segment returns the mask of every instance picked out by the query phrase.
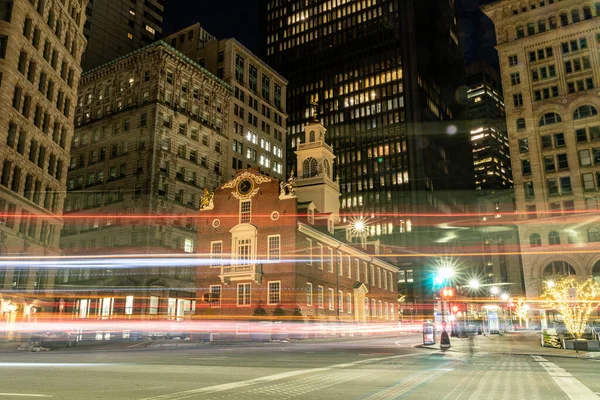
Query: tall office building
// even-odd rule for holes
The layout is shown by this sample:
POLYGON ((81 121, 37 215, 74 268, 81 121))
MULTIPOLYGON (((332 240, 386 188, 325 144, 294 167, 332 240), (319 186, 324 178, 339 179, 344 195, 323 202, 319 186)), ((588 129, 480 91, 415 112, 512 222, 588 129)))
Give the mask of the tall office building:
MULTIPOLYGON (((63 224, 62 213, 65 195, 69 152, 73 131, 73 117, 81 69, 79 65, 85 42, 82 13, 87 1, 70 3, 35 0, 0 1, 0 119, 2 170, 0 181, 0 254, 15 256, 35 256, 58 255, 59 234, 63 224)), ((2 266, 0 270, 0 299, 2 310, 8 313, 6 321, 10 322, 30 315, 32 305, 37 303, 30 298, 43 295, 53 284, 53 272, 33 267, 9 268, 2 266)))
POLYGON ((475 185, 476 189, 481 190, 507 189, 512 187, 512 174, 510 160, 510 154, 506 126, 505 113, 499 73, 483 60, 467 65, 466 77, 467 93, 467 101, 466 112, 468 121, 470 125, 475 185))
POLYGON ((95 0, 89 2, 85 10, 86 20, 84 27, 84 33, 88 41, 82 60, 83 71, 88 71, 105 63, 143 47, 159 38, 162 30, 165 0, 147 0, 143 1, 121 0, 95 0))
POLYGON ((404 217, 392 217, 436 206, 438 191, 472 185, 472 164, 463 154, 470 151, 467 135, 452 120, 458 111, 457 92, 464 75, 453 1, 367 0, 358 2, 345 0, 290 1, 263 0, 261 13, 264 28, 262 42, 268 63, 288 79, 288 111, 287 168, 292 171, 295 165, 294 152, 302 141, 303 126, 313 117, 311 103, 318 103, 317 116, 328 128, 336 159, 334 176, 340 176, 342 213, 361 213, 374 216, 368 228, 371 235, 389 239, 398 244, 406 245, 417 243, 405 235, 418 226, 421 232, 430 228, 404 217))
MULTIPOLYGON (((226 133, 231 87, 165 43, 160 41, 82 75, 76 112, 76 126, 69 165, 65 214, 67 218, 60 245, 68 255, 185 254, 195 252, 198 221, 195 217, 204 196, 226 180, 228 139, 226 133)), ((135 313, 150 318, 167 315, 171 318, 181 317, 192 307, 194 295, 195 268, 183 266, 175 268, 162 265, 153 267, 121 269, 117 272, 86 268, 60 270, 56 279, 56 291, 65 290, 64 297, 73 297, 68 289, 74 286, 93 288, 101 298, 80 290, 77 300, 81 318, 133 313, 134 308, 126 308, 125 297, 136 302, 135 313)))
POLYGON ((235 89, 230 105, 228 132, 231 144, 229 148, 229 169, 231 178, 240 170, 248 168, 256 168, 262 173, 284 181, 285 173, 286 105, 287 80, 280 75, 235 39, 218 39, 208 33, 197 23, 165 38, 164 40, 229 84, 235 89))
POLYGON ((600 248, 600 226, 597 222, 600 181, 600 101, 598 93, 600 82, 599 46, 600 42, 600 3, 593 1, 570 0, 556 1, 551 0, 523 2, 501 0, 482 8, 495 23, 504 92, 507 103, 507 124, 514 176, 517 211, 521 217, 519 227, 526 291, 529 297, 538 297, 547 281, 561 275, 600 276, 600 262, 597 255, 600 248))

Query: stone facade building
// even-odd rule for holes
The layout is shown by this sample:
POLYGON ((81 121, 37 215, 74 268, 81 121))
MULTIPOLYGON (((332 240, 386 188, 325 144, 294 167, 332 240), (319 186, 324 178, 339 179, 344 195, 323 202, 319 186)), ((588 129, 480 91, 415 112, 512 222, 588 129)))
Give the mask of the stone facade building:
MULTIPOLYGON (((0 254, 14 256, 44 256, 59 255, 59 237, 63 222, 61 217, 65 195, 69 152, 73 131, 73 118, 80 73, 80 59, 86 43, 83 33, 83 11, 88 1, 9 0, 0 2, 0 117, 2 171, 0 181, 0 254)), ((4 264, 0 268, 0 298, 3 312, 9 312, 8 322, 30 314, 31 297, 44 296, 45 290, 53 288, 54 272, 25 265, 16 269, 4 264), (5 308, 11 302, 13 306, 5 308)))
POLYGON ((205 31, 198 23, 163 39, 235 88, 229 111, 230 117, 228 130, 231 143, 229 151, 230 176, 234 176, 237 171, 249 168, 257 168, 261 173, 282 180, 285 176, 286 122, 287 118, 286 109, 287 81, 280 75, 235 39, 217 39, 205 31))
POLYGON ((197 278, 198 297, 206 300, 196 306, 196 317, 231 316, 246 318, 259 315, 283 316, 305 320, 394 323, 397 319, 397 269, 378 254, 378 245, 354 245, 348 242, 348 225, 340 226, 339 203, 339 184, 332 176, 332 167, 335 157, 331 148, 325 141, 325 127, 314 121, 305 126, 305 141, 297 147, 296 155, 299 178, 291 177, 285 182, 262 175, 255 170, 240 171, 232 180, 217 188, 209 205, 200 211, 199 227, 199 252, 207 255, 207 265, 199 266, 197 278))
POLYGON ((600 184, 600 60, 600 2, 587 0, 541 1, 502 0, 483 7, 483 11, 495 22, 506 107, 508 133, 512 159, 517 211, 520 215, 519 230, 527 297, 537 298, 541 293, 546 282, 556 275, 600 276, 600 226, 597 221, 600 184))
MULTIPOLYGON (((60 245, 68 255, 77 256, 95 254, 118 256, 126 254, 186 254, 196 251, 196 214, 205 191, 212 190, 224 182, 227 171, 228 138, 226 134, 231 87, 163 42, 158 42, 84 74, 81 83, 76 112, 76 129, 69 163, 67 197, 65 209, 66 224, 60 245)), ((188 310, 166 307, 166 303, 194 297, 195 268, 190 267, 170 268, 165 265, 154 268, 109 270, 67 269, 60 271, 56 285, 57 289, 79 285, 97 289, 86 302, 87 307, 108 313, 107 317, 121 313, 116 297, 135 295, 136 315, 170 314, 172 318, 188 310), (109 302, 109 306, 94 304, 100 301, 109 302), (150 304, 161 304, 150 312, 150 304), (94 294, 102 293, 103 299, 97 299, 94 294)))

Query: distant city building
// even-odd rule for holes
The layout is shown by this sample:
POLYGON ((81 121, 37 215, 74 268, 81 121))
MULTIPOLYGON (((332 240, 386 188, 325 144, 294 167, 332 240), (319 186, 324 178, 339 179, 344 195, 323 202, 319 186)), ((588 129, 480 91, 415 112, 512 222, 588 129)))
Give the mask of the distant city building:
POLYGON ((464 155, 471 152, 468 134, 461 124, 451 122, 462 112, 457 100, 463 101, 461 93, 457 89, 463 85, 464 67, 458 36, 454 3, 436 0, 390 0, 355 2, 347 1, 261 0, 262 34, 261 43, 268 63, 288 79, 288 113, 287 170, 295 170, 296 164, 293 153, 304 140, 303 127, 315 115, 309 103, 318 103, 317 116, 328 127, 336 158, 333 175, 340 176, 342 209, 344 214, 353 213, 374 215, 371 234, 399 246, 419 246, 420 240, 430 241, 432 227, 414 222, 412 233, 402 227, 411 222, 403 215, 414 215, 439 201, 449 201, 443 192, 449 189, 472 188, 472 162, 464 155))
POLYGON ((520 217, 519 230, 527 297, 536 298, 542 293, 546 282, 563 275, 600 276, 600 225, 597 221, 600 183, 600 98, 598 94, 600 79, 599 53, 600 33, 600 6, 599 2, 574 0, 522 2, 503 0, 483 7, 483 11, 495 22, 504 93, 507 102, 507 124, 512 160, 517 211, 520 217))
POLYGON ((82 60, 83 71, 88 71, 105 63, 143 47, 161 37, 162 30, 165 0, 146 0, 142 1, 120 0, 95 0, 89 2, 85 10, 85 18, 84 33, 88 41, 82 60))
POLYGON ((495 284, 500 290, 512 296, 524 294, 524 287, 521 257, 519 253, 520 249, 519 232, 517 226, 518 218, 515 212, 514 192, 512 190, 494 191, 477 191, 477 202, 479 218, 476 229, 480 236, 480 248, 475 250, 483 254, 482 264, 473 268, 469 275, 477 280, 488 289, 495 284))
POLYGON ((285 178, 286 121, 287 117, 286 110, 287 81, 235 39, 218 40, 204 30, 198 23, 164 38, 167 42, 235 88, 231 104, 229 124, 227 131, 231 142, 229 149, 229 169, 231 177, 239 170, 256 167, 261 173, 281 179, 285 178))
POLYGON ((474 170, 475 188, 479 190, 494 189, 502 190, 512 188, 512 176, 509 145, 506 129, 506 120, 499 73, 488 64, 482 61, 467 65, 466 78, 468 102, 466 108, 467 116, 470 126, 474 170))
POLYGON ((313 121, 304 127, 304 140, 296 149, 299 176, 282 182, 260 174, 255 170, 239 171, 235 178, 221 186, 215 193, 209 204, 201 210, 198 241, 200 253, 209 255, 210 265, 198 267, 198 298, 203 297, 205 301, 196 305, 196 316, 227 316, 248 317, 260 315, 284 316, 305 320, 394 323, 397 319, 397 269, 379 254, 378 242, 368 244, 364 241, 353 245, 346 240, 353 237, 351 230, 361 228, 339 224, 339 184, 333 179, 332 166, 335 157, 331 148, 326 142, 326 130, 319 122, 313 121))
MULTIPOLYGON (((231 87, 162 41, 143 48, 83 75, 76 111, 76 131, 73 139, 69 167, 65 215, 68 221, 63 232, 61 246, 68 255, 100 254, 104 255, 193 253, 197 247, 197 222, 195 218, 205 191, 211 191, 225 181, 229 143, 226 133, 231 87)), ((184 307, 191 306, 194 293, 195 270, 192 266, 173 268, 166 266, 138 269, 124 269, 119 272, 89 269, 62 269, 57 276, 56 289, 60 290, 79 285, 102 292, 102 299, 88 298, 80 292, 76 301, 84 301, 95 310, 84 313, 91 316, 96 312, 124 313, 114 303, 116 297, 135 296, 136 312, 146 316, 155 314, 154 302, 161 304, 160 315, 168 313, 170 318, 183 313, 178 300, 186 300, 184 307), (172 301, 178 304, 175 308, 165 306, 172 301), (101 301, 110 305, 95 304, 101 301)))
MULTIPOLYGON (((0 256, 36 256, 59 255, 59 236, 63 223, 62 214, 66 188, 69 148, 73 133, 73 116, 81 70, 79 63, 85 46, 83 9, 88 1, 72 2, 67 6, 64 2, 50 2, 42 0, 0 1, 0 81, 1 85, 0 108, 1 155, 2 169, 0 180, 0 256)), ((54 270, 41 269, 34 265, 17 268, 0 267, 0 304, 8 323, 31 317, 31 305, 40 305, 33 298, 45 296, 54 283, 54 270)))

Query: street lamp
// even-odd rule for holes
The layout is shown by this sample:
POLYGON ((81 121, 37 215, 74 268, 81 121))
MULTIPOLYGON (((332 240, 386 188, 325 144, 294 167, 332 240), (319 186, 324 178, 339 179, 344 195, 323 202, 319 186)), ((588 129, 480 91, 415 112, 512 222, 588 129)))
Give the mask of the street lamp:
POLYGON ((468 287, 471 289, 475 290, 479 289, 480 285, 480 283, 477 279, 473 279, 469 281, 468 287))
POLYGON ((438 276, 445 280, 447 280, 451 279, 454 275, 455 271, 454 270, 451 266, 444 266, 438 270, 438 276))
POLYGON ((500 297, 503 301, 508 301, 509 299, 509 295, 507 293, 503 293, 500 297))
POLYGON ((494 296, 498 295, 498 294, 500 291, 498 287, 494 286, 490 288, 490 293, 494 296))

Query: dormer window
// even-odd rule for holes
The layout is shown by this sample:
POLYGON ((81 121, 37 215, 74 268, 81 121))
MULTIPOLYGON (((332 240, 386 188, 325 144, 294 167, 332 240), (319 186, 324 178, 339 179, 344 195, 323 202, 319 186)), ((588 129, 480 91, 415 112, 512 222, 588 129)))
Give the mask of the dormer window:
POLYGON ((328 229, 329 233, 334 234, 335 224, 333 218, 329 218, 328 221, 328 229))
POLYGON ((308 222, 313 225, 314 225, 314 210, 313 208, 309 208, 308 211, 308 222))

